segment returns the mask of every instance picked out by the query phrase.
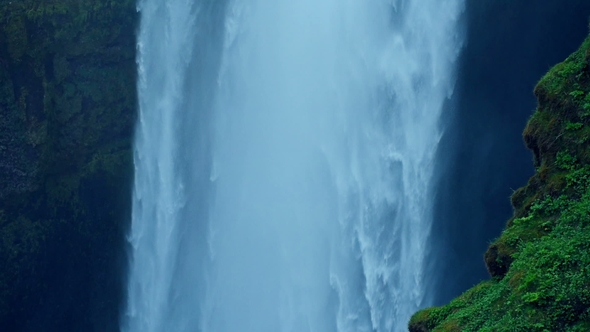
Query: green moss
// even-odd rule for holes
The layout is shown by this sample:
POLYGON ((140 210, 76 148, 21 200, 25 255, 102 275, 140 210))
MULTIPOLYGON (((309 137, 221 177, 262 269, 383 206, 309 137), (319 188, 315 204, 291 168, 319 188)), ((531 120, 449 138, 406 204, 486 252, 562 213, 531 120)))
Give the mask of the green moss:
POLYGON ((475 287, 445 306, 427 309, 414 315, 410 323, 410 331, 586 331, 590 328, 590 150, 586 143, 590 133, 587 129, 590 110, 590 78, 589 74, 590 38, 577 51, 565 61, 551 69, 541 80, 535 90, 539 101, 539 107, 529 121, 523 134, 525 142, 532 151, 537 172, 524 187, 516 191, 511 198, 515 214, 500 237, 490 245, 485 257, 487 265, 493 279, 475 287))
POLYGON ((550 98, 559 99, 563 99, 565 95, 572 97, 570 98, 578 99, 588 92, 581 89, 576 85, 583 75, 587 75, 586 70, 588 66, 587 58, 590 45, 590 39, 583 42, 582 46, 565 61, 553 67, 540 81, 536 90, 545 94, 550 98))

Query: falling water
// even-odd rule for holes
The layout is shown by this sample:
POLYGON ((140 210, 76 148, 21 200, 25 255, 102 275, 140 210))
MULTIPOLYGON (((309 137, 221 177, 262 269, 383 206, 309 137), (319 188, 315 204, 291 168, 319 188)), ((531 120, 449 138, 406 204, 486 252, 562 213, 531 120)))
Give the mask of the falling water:
POLYGON ((461 45, 457 25, 463 8, 462 0, 140 0, 141 24, 138 37, 139 105, 140 112, 135 145, 135 182, 132 226, 129 237, 131 256, 127 306, 122 319, 122 330, 132 332, 171 331, 236 332, 319 331, 404 331, 411 313, 431 302, 424 286, 433 279, 425 270, 432 217, 432 182, 443 106, 452 93, 454 82, 453 69, 461 45))

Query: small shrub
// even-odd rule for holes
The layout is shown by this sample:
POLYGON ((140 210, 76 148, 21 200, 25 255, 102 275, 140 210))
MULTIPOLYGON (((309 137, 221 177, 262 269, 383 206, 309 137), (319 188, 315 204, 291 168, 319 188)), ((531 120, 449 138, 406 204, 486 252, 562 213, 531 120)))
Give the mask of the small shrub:
POLYGON ((567 122, 566 125, 566 130, 569 131, 575 131, 581 129, 583 126, 583 124, 578 122, 567 122))
POLYGON ((579 90, 575 90, 575 91, 570 92, 570 96, 571 96, 577 99, 581 99, 581 97, 585 95, 584 91, 579 90))

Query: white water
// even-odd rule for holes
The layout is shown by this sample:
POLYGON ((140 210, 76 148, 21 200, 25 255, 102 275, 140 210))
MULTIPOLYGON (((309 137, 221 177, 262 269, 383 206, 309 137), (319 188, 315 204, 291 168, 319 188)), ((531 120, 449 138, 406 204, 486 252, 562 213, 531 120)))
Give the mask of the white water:
POLYGON ((458 19, 464 6, 461 0, 165 0, 140 0, 141 22, 138 40, 139 96, 140 111, 135 150, 136 168, 132 228, 129 237, 131 248, 128 303, 121 329, 131 332, 174 331, 235 332, 320 331, 404 331, 411 314, 431 301, 425 290, 432 278, 425 269, 432 218, 432 181, 443 106, 454 88, 453 70, 460 46, 458 19))

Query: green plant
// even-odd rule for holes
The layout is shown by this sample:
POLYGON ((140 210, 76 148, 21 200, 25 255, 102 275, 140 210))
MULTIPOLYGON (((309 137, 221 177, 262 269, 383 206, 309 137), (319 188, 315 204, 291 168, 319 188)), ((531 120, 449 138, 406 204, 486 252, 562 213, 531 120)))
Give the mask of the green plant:
POLYGON ((570 93, 569 95, 577 99, 582 97, 583 95, 584 97, 585 92, 580 90, 575 90, 571 92, 570 93))
POLYGON ((535 90, 540 105, 531 117, 523 134, 527 146, 533 151, 536 173, 523 188, 518 189, 511 197, 515 213, 500 237, 491 243, 485 258, 493 279, 471 289, 447 305, 433 309, 428 315, 417 314, 410 324, 410 329, 414 326, 428 327, 419 331, 572 331, 590 331, 590 150, 586 143, 590 134, 584 121, 590 114, 590 82, 587 71, 590 61, 590 36, 575 53, 549 71, 540 81, 535 90))
POLYGON ((566 125, 566 130, 569 131, 575 131, 581 129, 583 126, 583 124, 578 122, 567 122, 566 125))

